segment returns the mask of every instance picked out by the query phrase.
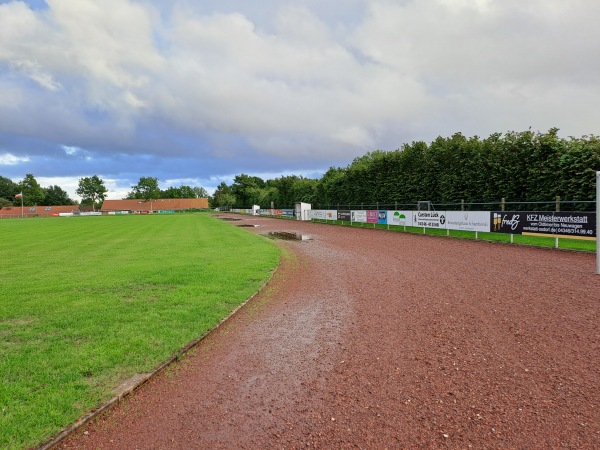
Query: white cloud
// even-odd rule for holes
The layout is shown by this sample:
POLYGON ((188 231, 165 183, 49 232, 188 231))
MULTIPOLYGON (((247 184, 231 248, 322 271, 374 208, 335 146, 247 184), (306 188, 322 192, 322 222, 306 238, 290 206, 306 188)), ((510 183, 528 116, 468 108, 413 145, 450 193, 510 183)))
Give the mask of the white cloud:
POLYGON ((568 2, 531 0, 527 2, 515 1, 476 1, 421 0, 402 4, 378 1, 372 2, 370 17, 357 32, 354 42, 365 54, 382 64, 412 73, 420 79, 441 80, 456 87, 467 88, 472 84, 492 84, 506 79, 525 85, 532 82, 566 82, 582 75, 586 67, 600 67, 600 62, 579 57, 599 49, 600 32, 591 25, 600 12, 600 7, 594 3, 582 1, 568 2))
POLYGON ((47 0, 50 8, 49 19, 53 25, 57 27, 62 40, 68 45, 68 55, 74 66, 83 71, 91 82, 95 81, 108 83, 119 88, 133 88, 141 86, 148 82, 147 71, 155 69, 163 63, 162 59, 155 49, 152 40, 153 25, 152 8, 129 1, 107 0, 100 2, 92 0, 80 0, 76 2, 61 0, 47 0))
MULTIPOLYGON (((587 114, 566 115, 560 105, 575 104, 586 110, 600 93, 598 83, 593 74, 600 70, 600 60, 589 56, 600 52, 600 29, 593 24, 600 13, 598 4, 579 0, 568 3, 553 1, 478 1, 420 0, 407 2, 371 1, 370 15, 356 32, 352 41, 359 50, 378 64, 409 75, 422 89, 422 105, 427 107, 428 127, 446 131, 445 124, 452 124, 454 131, 466 131, 478 134, 506 130, 508 126, 520 131, 531 125, 545 129, 554 126, 567 128, 576 133, 585 133, 584 122, 588 126, 587 114), (564 95, 576 86, 585 86, 588 97, 564 95)), ((411 119, 419 118, 417 114, 408 114, 411 119)))
POLYGON ((14 60, 11 65, 17 70, 21 71, 26 76, 34 81, 39 85, 51 91, 57 91, 63 87, 59 82, 55 81, 51 74, 43 70, 41 66, 36 62, 24 60, 14 60))
POLYGON ((63 145, 61 146, 65 153, 70 156, 75 155, 81 151, 81 149, 77 147, 73 146, 69 146, 63 145))
POLYGON ((103 178, 104 184, 108 191, 107 194, 107 199, 124 199, 131 190, 131 184, 128 180, 118 179, 109 179, 103 178))
POLYGON ((17 156, 10 153, 3 153, 5 154, 0 154, 0 166, 11 166, 20 164, 26 162, 30 161, 30 158, 26 156, 17 156))
POLYGON ((482 135, 509 130, 561 128, 567 135, 598 133, 600 89, 596 74, 600 72, 600 30, 596 23, 600 13, 600 3, 587 1, 522 0, 346 0, 354 16, 345 11, 337 13, 343 2, 299 2, 270 1, 256 6, 246 2, 217 2, 104 0, 48 0, 48 8, 34 11, 21 2, 0 3, 0 133, 30 137, 57 143, 66 142, 108 153, 152 153, 202 158, 210 166, 209 158, 279 160, 281 166, 298 159, 313 160, 316 168, 332 159, 351 158, 370 150, 396 148, 414 139, 428 139, 457 132, 482 135), (203 144, 179 146, 182 131, 188 140, 196 139, 203 144))

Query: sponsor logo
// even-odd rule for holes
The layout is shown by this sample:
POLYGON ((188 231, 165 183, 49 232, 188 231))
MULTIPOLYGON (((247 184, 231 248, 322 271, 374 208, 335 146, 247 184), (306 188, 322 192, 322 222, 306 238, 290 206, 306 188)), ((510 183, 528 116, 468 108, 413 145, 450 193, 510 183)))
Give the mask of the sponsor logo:
POLYGON ((520 214, 510 214, 494 213, 493 222, 493 231, 499 231, 506 227, 513 231, 517 230, 519 226, 520 222, 520 214))

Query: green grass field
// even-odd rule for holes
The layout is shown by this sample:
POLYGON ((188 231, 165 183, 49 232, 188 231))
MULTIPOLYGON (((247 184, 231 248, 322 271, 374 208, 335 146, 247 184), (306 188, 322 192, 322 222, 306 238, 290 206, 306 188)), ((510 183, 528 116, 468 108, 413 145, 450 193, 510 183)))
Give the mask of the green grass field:
MULTIPOLYGON (((451 230, 450 231, 431 228, 425 228, 425 234, 422 227, 411 227, 389 226, 391 231, 444 236, 448 236, 456 238, 473 239, 477 237, 475 232, 451 230)), ((596 252, 596 242, 592 240, 587 240, 560 238, 558 242, 558 248, 592 252, 596 252)), ((545 247, 555 247, 555 239, 550 237, 533 236, 513 235, 513 243, 523 245, 545 247)), ((387 225, 364 223, 335 221, 315 220, 315 222, 354 227, 388 229, 387 225)), ((510 243, 511 238, 509 234, 499 233, 490 233, 478 232, 477 239, 498 242, 510 243)))
POLYGON ((128 216, 0 220, 0 248, 2 284, 0 297, 0 448, 24 448, 35 446, 113 395, 114 388, 132 375, 151 371, 189 342, 203 335, 260 287, 269 277, 279 260, 279 251, 271 241, 220 221, 206 214, 128 216))

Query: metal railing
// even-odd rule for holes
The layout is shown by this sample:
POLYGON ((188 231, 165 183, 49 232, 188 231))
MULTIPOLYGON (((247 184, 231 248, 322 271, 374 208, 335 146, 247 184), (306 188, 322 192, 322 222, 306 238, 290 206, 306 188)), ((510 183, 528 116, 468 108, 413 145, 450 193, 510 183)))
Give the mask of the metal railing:
MULTIPOLYGON (((464 211, 573 211, 586 211, 593 212, 596 208, 596 200, 562 200, 558 198, 554 200, 536 201, 508 201, 504 198, 497 201, 479 202, 467 202, 463 201, 455 202, 439 202, 429 201, 432 210, 464 211)), ((388 202, 364 203, 344 204, 340 203, 332 204, 312 204, 313 209, 354 210, 419 210, 419 204, 424 201, 411 202, 413 203, 388 202)))

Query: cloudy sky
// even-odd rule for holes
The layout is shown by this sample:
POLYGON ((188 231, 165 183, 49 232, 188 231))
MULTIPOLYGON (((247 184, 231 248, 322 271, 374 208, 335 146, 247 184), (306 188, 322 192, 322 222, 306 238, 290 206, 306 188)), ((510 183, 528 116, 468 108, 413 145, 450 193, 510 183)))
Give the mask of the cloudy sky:
POLYGON ((29 172, 44 186, 58 184, 79 200, 74 193, 79 177, 97 175, 105 180, 111 198, 121 198, 141 176, 159 177, 160 186, 201 185, 210 191, 223 180, 230 184, 234 175, 244 173, 270 178, 293 173, 318 178, 329 166, 346 166, 357 156, 376 149, 393 150, 415 140, 429 141, 458 132, 486 137, 495 132, 559 129, 561 137, 600 134, 600 2, 589 0, 260 0, 52 0, 0 1, 0 175, 19 181, 29 172))

